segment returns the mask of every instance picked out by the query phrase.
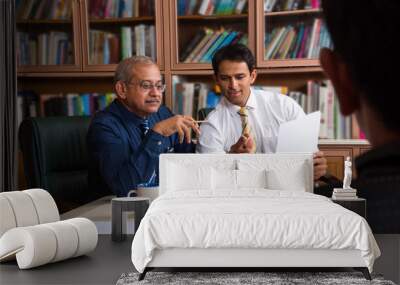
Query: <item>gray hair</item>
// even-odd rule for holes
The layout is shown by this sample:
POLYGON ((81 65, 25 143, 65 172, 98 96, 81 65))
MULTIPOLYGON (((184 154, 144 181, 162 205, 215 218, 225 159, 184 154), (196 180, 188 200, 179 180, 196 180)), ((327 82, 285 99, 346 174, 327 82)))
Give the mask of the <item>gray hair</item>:
POLYGON ((121 61, 118 65, 115 72, 114 77, 114 84, 115 84, 119 81, 130 82, 133 76, 132 71, 135 66, 139 64, 153 64, 155 65, 154 61, 149 57, 145 56, 132 56, 121 61))

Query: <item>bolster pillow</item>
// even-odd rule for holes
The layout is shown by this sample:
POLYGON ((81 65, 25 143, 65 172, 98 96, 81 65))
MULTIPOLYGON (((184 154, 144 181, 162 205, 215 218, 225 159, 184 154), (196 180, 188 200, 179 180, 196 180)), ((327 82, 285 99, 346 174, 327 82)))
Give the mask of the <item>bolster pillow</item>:
POLYGON ((54 200, 48 192, 42 189, 31 189, 23 191, 18 191, 4 192, 0 193, 0 237, 9 230, 16 227, 23 227, 58 221, 60 219, 58 210, 54 200))
POLYGON ((12 259, 16 257, 18 265, 20 269, 26 269, 42 265, 48 263, 55 262, 69 258, 79 256, 87 253, 95 249, 98 239, 98 235, 96 227, 93 222, 85 218, 75 218, 73 219, 38 225, 9 229, 0 239, 0 261, 12 259))

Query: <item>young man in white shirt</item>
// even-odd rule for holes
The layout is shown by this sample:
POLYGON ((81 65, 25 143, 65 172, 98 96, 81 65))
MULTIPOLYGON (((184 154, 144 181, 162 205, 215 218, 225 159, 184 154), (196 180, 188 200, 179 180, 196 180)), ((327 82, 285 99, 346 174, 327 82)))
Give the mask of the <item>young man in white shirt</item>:
MULTIPOLYGON (((202 153, 272 153, 276 151, 277 139, 280 124, 306 115, 300 106, 288 96, 251 88, 256 79, 255 60, 253 54, 245 45, 235 44, 223 48, 217 51, 213 58, 212 63, 214 71, 214 78, 222 89, 223 99, 208 116, 206 121, 200 127, 201 133, 197 147, 197 152, 202 153), (241 117, 247 117, 245 123, 241 117), (248 124, 246 131, 244 126, 248 124)), ((322 152, 318 151, 314 155, 314 180, 317 180, 326 173, 327 165, 326 160, 322 152)))

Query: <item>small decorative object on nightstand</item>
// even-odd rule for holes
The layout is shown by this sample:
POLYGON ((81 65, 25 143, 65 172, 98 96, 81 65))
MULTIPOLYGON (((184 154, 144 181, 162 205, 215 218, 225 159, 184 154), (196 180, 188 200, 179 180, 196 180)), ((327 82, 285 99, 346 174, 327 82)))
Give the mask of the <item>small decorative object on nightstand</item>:
POLYGON ((112 241, 121 241, 125 240, 126 236, 126 215, 124 215, 124 212, 129 212, 133 211, 135 216, 134 215, 135 225, 135 233, 137 229, 149 206, 150 198, 144 197, 122 197, 120 198, 113 198, 111 202, 112 202, 112 241))
POLYGON ((362 198, 345 199, 335 199, 331 198, 333 202, 338 204, 345 208, 350 210, 356 213, 366 219, 366 199, 362 198))
POLYGON ((356 213, 365 218, 366 218, 366 200, 362 198, 357 198, 357 190, 351 187, 352 173, 352 163, 349 156, 347 157, 344 163, 344 171, 343 188, 334 188, 332 196, 332 201, 356 213))
POLYGON ((332 195, 332 199, 347 200, 352 200, 357 199, 357 190, 351 187, 352 173, 352 163, 350 159, 350 157, 347 157, 344 163, 344 171, 343 188, 334 188, 333 194, 332 195))

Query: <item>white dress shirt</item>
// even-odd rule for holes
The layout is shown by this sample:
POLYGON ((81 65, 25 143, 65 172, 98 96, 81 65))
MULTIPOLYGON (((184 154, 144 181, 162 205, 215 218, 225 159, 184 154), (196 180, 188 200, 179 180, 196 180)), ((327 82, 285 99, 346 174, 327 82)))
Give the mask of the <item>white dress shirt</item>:
MULTIPOLYGON (((305 116, 303 109, 291 98, 285 95, 262 90, 258 90, 251 88, 250 94, 246 106, 248 110, 248 119, 254 136, 256 141, 256 153, 274 153, 276 149, 279 128, 280 124, 305 116)), ((240 107, 231 103, 224 97, 216 107, 207 117, 206 122, 202 123, 200 127, 201 133, 197 147, 197 152, 202 153, 226 153, 230 151, 231 146, 237 142, 242 134, 242 125, 240 117, 238 113, 240 107)))

